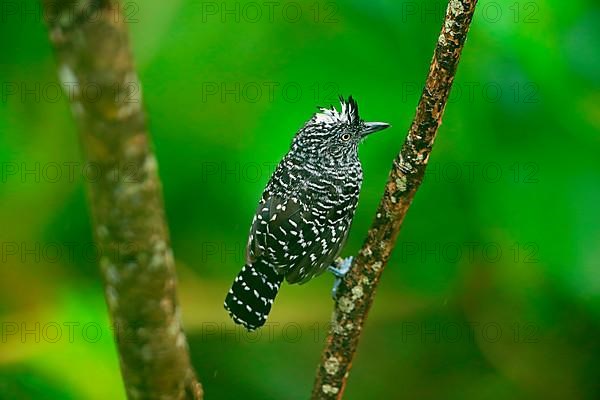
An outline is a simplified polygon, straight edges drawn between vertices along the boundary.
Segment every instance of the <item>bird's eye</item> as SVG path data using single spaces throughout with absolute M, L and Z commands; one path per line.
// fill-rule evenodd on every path
M 342 135 L 341 138 L 344 141 L 348 141 L 350 138 L 351 137 L 349 133 L 346 133 Z

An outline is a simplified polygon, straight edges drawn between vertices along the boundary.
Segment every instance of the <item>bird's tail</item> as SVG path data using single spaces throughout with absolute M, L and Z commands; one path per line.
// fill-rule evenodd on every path
M 276 273 L 273 268 L 258 260 L 251 264 L 246 264 L 242 269 L 235 279 L 225 299 L 224 306 L 234 321 L 250 330 L 254 330 L 264 325 L 274 300 L 278 292 L 284 276 Z

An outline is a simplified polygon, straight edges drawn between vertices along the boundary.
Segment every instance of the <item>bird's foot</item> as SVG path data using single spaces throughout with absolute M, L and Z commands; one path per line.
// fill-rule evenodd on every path
M 352 256 L 343 259 L 340 257 L 337 258 L 332 265 L 327 268 L 335 277 L 334 285 L 332 291 L 332 298 L 336 301 L 337 290 L 344 277 L 349 270 L 352 264 L 353 258 Z

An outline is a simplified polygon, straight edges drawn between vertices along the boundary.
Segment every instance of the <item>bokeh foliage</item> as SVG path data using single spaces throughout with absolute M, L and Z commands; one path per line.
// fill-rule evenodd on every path
M 480 1 L 430 164 L 430 171 L 408 215 L 366 327 L 347 391 L 347 398 L 488 399 L 592 399 L 598 396 L 597 369 L 600 307 L 600 172 L 598 161 L 600 150 L 600 7 L 594 2 L 525 1 L 506 2 Z M 411 121 L 443 17 L 446 2 L 374 0 L 276 2 L 274 8 L 262 2 L 176 0 L 169 2 L 124 2 L 164 189 L 166 206 L 180 279 L 180 297 L 193 360 L 210 399 L 300 399 L 308 396 L 329 320 L 331 277 L 323 277 L 301 287 L 284 286 L 270 318 L 270 325 L 259 334 L 247 334 L 233 326 L 222 308 L 223 296 L 242 263 L 247 231 L 256 202 L 274 166 L 287 149 L 293 134 L 319 105 L 335 103 L 338 94 L 355 96 L 365 119 L 387 121 L 394 127 L 368 140 L 360 150 L 366 177 L 359 207 L 344 256 L 357 252 L 372 218 L 392 160 L 399 149 Z M 3 227 L 0 233 L 0 398 L 87 399 L 125 398 L 95 258 L 88 253 L 92 239 L 85 194 L 85 181 L 94 177 L 84 170 L 68 102 L 50 90 L 60 80 L 36 1 L 3 1 L 0 121 L 0 216 Z M 56 163 L 62 175 L 56 180 L 49 167 Z M 65 163 L 75 163 L 73 180 Z M 63 253 L 53 258 L 53 244 Z M 65 323 L 73 323 L 72 339 Z M 57 325 L 62 335 L 54 340 Z

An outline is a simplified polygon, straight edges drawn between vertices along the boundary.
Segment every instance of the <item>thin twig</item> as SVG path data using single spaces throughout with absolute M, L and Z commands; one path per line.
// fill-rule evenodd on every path
M 430 67 L 429 73 L 411 127 L 399 154 L 395 159 L 386 186 L 384 194 L 366 239 L 349 272 L 340 286 L 332 317 L 332 325 L 317 373 L 311 399 L 342 399 L 355 351 L 381 276 L 393 249 L 404 218 L 418 188 L 422 181 L 436 134 L 441 123 L 444 110 L 456 71 L 460 56 L 471 22 L 477 0 L 450 0 L 445 18 Z
M 151 150 L 141 98 L 141 89 L 132 59 L 125 17 L 121 12 L 122 8 L 116 0 L 44 0 L 45 15 L 51 41 L 57 57 L 59 76 L 71 102 L 71 108 L 78 127 L 85 160 L 94 179 L 90 179 L 88 188 L 95 238 L 100 250 L 100 265 L 104 280 L 106 299 L 115 330 L 122 374 L 128 399 L 202 399 L 203 392 L 191 365 L 186 338 L 181 325 L 176 294 L 176 277 L 155 157 Z

